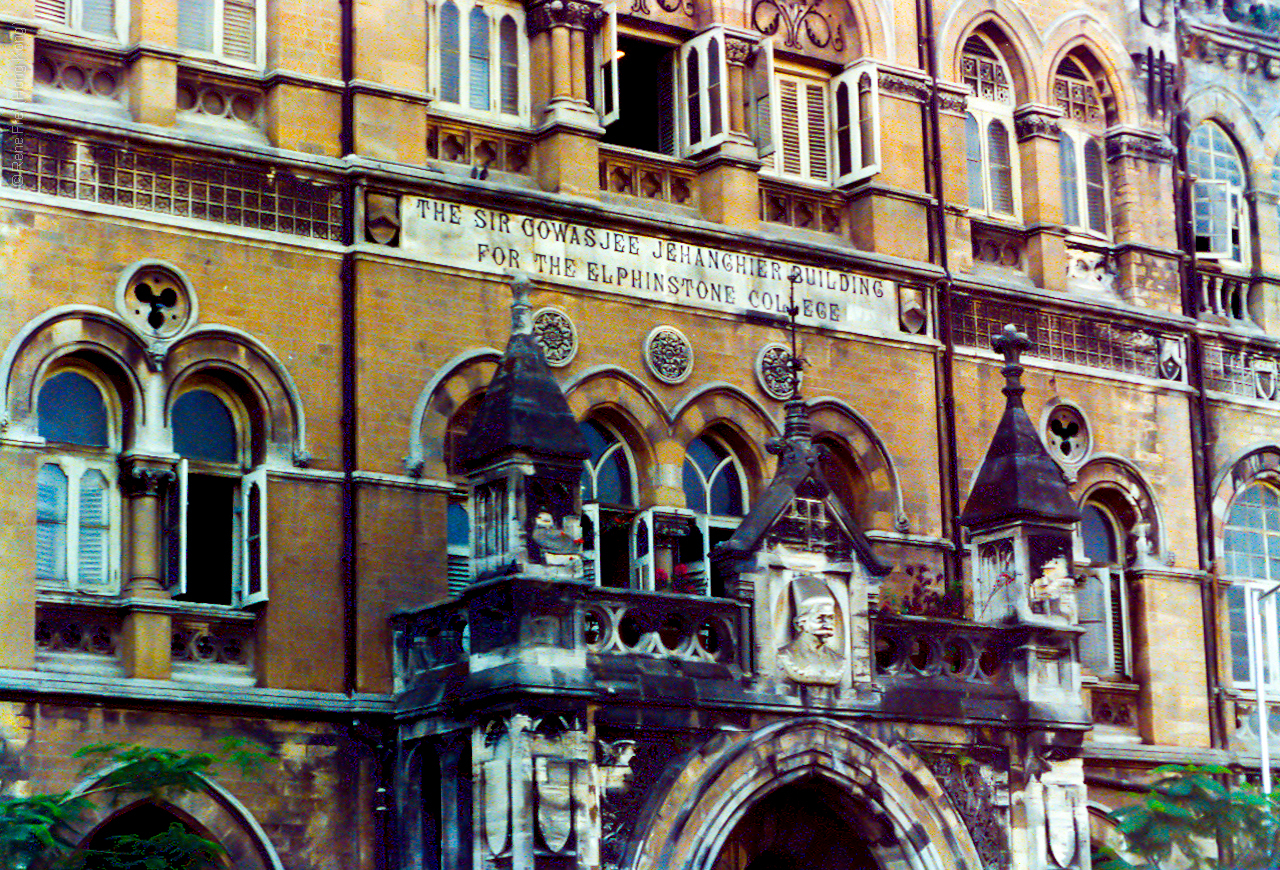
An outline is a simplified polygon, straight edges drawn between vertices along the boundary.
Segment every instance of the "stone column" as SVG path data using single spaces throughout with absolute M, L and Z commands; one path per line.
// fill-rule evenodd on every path
M 164 545 L 161 517 L 163 498 L 175 482 L 174 472 L 167 466 L 131 459 L 123 463 L 119 482 L 126 497 L 129 522 L 129 546 L 126 578 L 123 591 L 126 601 L 121 640 L 121 650 L 124 667 L 129 676 L 152 679 L 168 679 L 171 668 L 172 614 L 160 602 L 168 602 L 169 596 L 162 585 L 163 563 L 161 555 Z
M 177 91 L 177 63 L 180 53 L 177 48 L 177 0 L 132 0 L 130 7 L 130 29 L 129 40 L 134 46 L 125 58 L 128 71 L 129 107 L 134 121 L 162 126 L 172 126 L 175 120 Z
M 760 162 L 756 148 L 746 129 L 745 116 L 745 99 L 746 65 L 756 47 L 756 43 L 736 36 L 725 36 L 725 54 L 728 73 L 729 135 L 721 145 L 700 161 L 699 172 L 700 200 L 704 217 L 736 228 L 751 229 L 758 225 L 760 212 L 758 175 Z
M 1026 104 L 1015 111 L 1015 124 L 1021 172 L 1022 223 L 1035 228 L 1027 235 L 1024 254 L 1028 272 L 1035 283 L 1047 289 L 1062 291 L 1066 289 L 1065 231 L 1061 227 L 1062 221 L 1061 168 L 1059 152 L 1059 121 L 1062 111 L 1055 107 Z
M 527 19 L 531 43 L 531 80 L 547 84 L 535 87 L 533 112 L 536 126 L 536 165 L 540 186 L 549 191 L 595 196 L 599 193 L 598 140 L 603 131 L 588 101 L 585 72 L 598 10 L 595 5 L 579 0 L 546 0 L 530 8 Z

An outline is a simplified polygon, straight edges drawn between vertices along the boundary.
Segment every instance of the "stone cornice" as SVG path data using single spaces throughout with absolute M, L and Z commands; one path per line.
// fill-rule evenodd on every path
M 1122 129 L 1110 132 L 1106 135 L 1107 160 L 1127 158 L 1156 162 L 1170 162 L 1175 154 L 1174 148 L 1160 137 L 1140 131 Z

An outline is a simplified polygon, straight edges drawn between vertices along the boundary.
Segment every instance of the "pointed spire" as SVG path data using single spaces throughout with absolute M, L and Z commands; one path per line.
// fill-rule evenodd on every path
M 1006 358 L 1002 370 L 1006 383 L 1002 390 L 1006 398 L 1006 408 L 999 422 L 960 519 L 961 525 L 969 528 L 984 527 L 1014 519 L 1044 520 L 1073 523 L 1079 519 L 1079 514 L 1060 468 L 1048 454 L 1022 403 L 1023 392 L 1021 354 L 1033 346 L 1028 336 L 1009 323 L 998 336 L 992 336 L 992 348 Z

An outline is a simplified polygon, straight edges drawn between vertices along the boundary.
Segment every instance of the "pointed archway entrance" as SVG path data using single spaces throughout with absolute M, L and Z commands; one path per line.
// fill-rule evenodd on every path
M 823 780 L 814 778 L 778 789 L 752 806 L 729 835 L 712 870 L 859 870 L 878 870 L 879 865 L 867 844 L 867 838 L 876 836 L 873 820 L 865 818 L 848 799 L 846 794 Z

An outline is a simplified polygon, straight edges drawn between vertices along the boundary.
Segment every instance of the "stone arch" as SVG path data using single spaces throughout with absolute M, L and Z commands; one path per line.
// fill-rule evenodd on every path
M 304 411 L 298 390 L 284 366 L 267 348 L 251 336 L 230 327 L 198 327 L 176 342 L 165 357 L 163 369 L 167 384 L 164 400 L 165 420 L 185 382 L 194 375 L 209 375 L 220 380 L 244 402 L 249 415 L 259 421 L 254 431 L 255 455 L 259 461 L 273 460 L 280 463 L 306 465 L 310 459 L 306 449 Z
M 1092 10 L 1080 10 L 1061 16 L 1046 32 L 1046 57 L 1050 58 L 1046 72 L 1046 81 L 1042 84 L 1046 98 L 1051 99 L 1053 92 L 1053 78 L 1063 60 L 1069 55 L 1079 58 L 1094 77 L 1105 85 L 1106 91 L 1103 95 L 1108 126 L 1133 124 L 1139 116 L 1135 93 L 1129 86 L 1132 65 L 1122 45 Z
M 139 335 L 114 313 L 98 308 L 68 306 L 53 309 L 28 322 L 10 342 L 0 362 L 0 431 L 19 439 L 36 437 L 36 398 L 39 388 L 51 370 L 68 357 L 86 358 L 117 389 L 123 440 L 128 444 L 136 438 L 139 429 L 148 423 L 145 385 L 150 376 L 146 346 Z
M 682 448 L 705 431 L 714 429 L 726 437 L 744 467 L 749 484 L 752 504 L 758 495 L 765 479 L 767 467 L 762 448 L 769 440 L 781 434 L 777 423 L 760 402 L 740 389 L 726 383 L 713 383 L 704 386 L 684 398 L 672 411 L 673 418 L 672 437 Z
M 1219 545 L 1214 549 L 1220 562 L 1222 557 L 1221 543 L 1224 539 L 1227 521 L 1231 508 L 1239 494 L 1251 484 L 1261 481 L 1266 481 L 1280 487 L 1280 446 L 1270 443 L 1263 443 L 1243 450 L 1230 459 L 1217 475 L 1210 491 L 1212 495 L 1212 528 L 1213 540 Z
M 1248 186 L 1251 190 L 1256 184 L 1255 178 L 1260 162 L 1265 159 L 1265 149 L 1259 128 L 1250 110 L 1240 97 L 1225 87 L 1215 85 L 1203 89 L 1189 96 L 1184 103 L 1187 114 L 1189 130 L 1193 130 L 1202 123 L 1209 121 L 1219 123 L 1240 151 L 1248 178 Z
M 88 799 L 88 808 L 79 821 L 68 833 L 71 840 L 84 844 L 113 819 L 141 805 L 151 802 L 166 810 L 200 834 L 221 844 L 226 850 L 230 870 L 283 870 L 283 865 L 276 850 L 259 823 L 241 802 L 217 783 L 201 777 L 201 788 L 158 802 L 143 799 L 126 802 L 118 800 L 119 793 L 112 790 L 97 790 L 93 788 L 103 780 L 103 774 L 79 783 L 72 792 L 83 795 Z
M 950 13 L 943 27 L 942 44 L 954 46 L 947 73 L 953 82 L 962 82 L 961 59 L 965 42 L 971 35 L 980 32 L 989 37 L 1002 54 L 1013 80 L 1017 104 L 1044 102 L 1045 96 L 1042 85 L 1045 75 L 1039 64 L 1043 54 L 1043 46 L 1035 28 L 1023 10 L 1006 0 L 963 0 Z
M 469 398 L 488 387 L 503 353 L 494 348 L 478 348 L 458 354 L 440 366 L 424 386 L 417 399 L 410 423 L 409 451 L 404 464 L 411 475 L 447 478 L 443 447 L 450 418 Z
M 1139 468 L 1129 460 L 1115 454 L 1095 454 L 1078 472 L 1070 491 L 1079 505 L 1092 497 L 1102 501 L 1123 525 L 1127 533 L 1125 545 L 1127 557 L 1131 559 L 1153 558 L 1160 560 L 1168 560 L 1167 530 L 1161 511 L 1150 486 Z M 1135 532 L 1139 523 L 1146 524 L 1150 550 L 1144 554 L 1137 549 L 1138 543 Z
M 668 777 L 643 812 L 637 830 L 643 832 L 631 843 L 622 864 L 627 870 L 675 867 L 710 870 L 728 836 L 753 805 L 787 785 L 816 778 L 830 785 L 888 824 L 873 847 L 882 864 L 933 870 L 959 870 L 983 866 L 964 824 L 934 776 L 909 747 L 900 743 L 889 746 L 831 719 L 812 717 L 774 724 L 737 740 L 726 736 L 720 745 L 691 754 L 678 763 L 679 774 Z
M 897 531 L 906 531 L 908 524 L 899 477 L 892 458 L 880 436 L 866 419 L 851 406 L 838 398 L 827 396 L 808 401 L 811 423 L 815 437 L 830 435 L 839 441 L 848 451 L 867 487 L 868 515 L 872 527 L 892 528 Z
M 845 60 L 850 62 L 865 58 L 885 58 L 891 62 L 896 58 L 896 45 L 889 28 L 892 12 L 891 8 L 883 4 L 883 0 L 846 0 L 832 5 L 839 8 L 845 24 L 853 29 L 853 40 L 846 35 L 847 48 L 844 54 Z
M 622 438 L 631 454 L 637 476 L 639 504 L 647 504 L 654 500 L 652 471 L 655 467 L 655 446 L 669 438 L 670 422 L 666 410 L 654 394 L 637 378 L 620 368 L 603 366 L 584 373 L 566 388 L 566 398 L 575 418 L 580 421 L 592 418 L 605 422 Z

